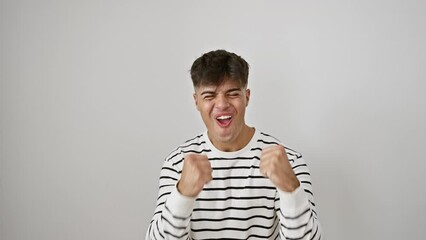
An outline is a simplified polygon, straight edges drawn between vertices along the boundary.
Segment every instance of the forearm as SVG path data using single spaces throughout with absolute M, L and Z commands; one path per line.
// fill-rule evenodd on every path
M 321 228 L 315 207 L 310 171 L 301 155 L 299 155 L 290 160 L 293 170 L 300 184 L 300 186 L 294 191 L 290 193 L 278 190 L 278 195 L 280 199 L 279 204 L 279 210 L 277 213 L 280 219 L 280 230 L 281 236 L 285 239 L 321 239 Z
M 157 207 L 156 211 L 149 227 L 146 239 L 151 239 L 155 240 L 162 239 L 189 239 L 190 225 L 190 220 L 195 199 L 181 195 L 177 190 L 175 186 L 164 203 Z
M 302 186 L 301 186 L 293 192 L 289 193 L 279 191 L 280 201 L 280 207 L 278 213 L 280 220 L 280 234 L 283 239 L 320 239 L 321 234 L 321 230 L 320 225 L 313 206 Z

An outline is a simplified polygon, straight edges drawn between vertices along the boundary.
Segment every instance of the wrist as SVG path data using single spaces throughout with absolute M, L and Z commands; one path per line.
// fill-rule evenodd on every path
M 184 190 L 186 189 L 183 187 L 182 186 L 181 181 L 179 180 L 176 186 L 176 188 L 179 194 L 184 195 L 182 196 L 193 198 L 197 196 L 195 193 L 195 195 Z
M 286 182 L 286 183 L 276 187 L 280 190 L 280 191 L 289 193 L 293 192 L 298 188 L 300 187 L 300 183 L 298 179 L 296 178 L 295 180 Z
M 174 190 L 172 190 L 165 204 L 169 208 L 171 213 L 175 216 L 183 217 L 186 218 L 190 216 L 196 199 L 194 198 L 188 197 L 178 192 L 177 185 Z

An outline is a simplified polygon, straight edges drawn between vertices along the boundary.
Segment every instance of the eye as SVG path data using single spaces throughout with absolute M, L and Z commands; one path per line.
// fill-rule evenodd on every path
M 230 92 L 228 95 L 228 96 L 233 97 L 239 97 L 240 95 L 240 93 L 238 92 Z
M 204 95 L 203 98 L 205 100 L 212 100 L 214 97 L 214 95 Z

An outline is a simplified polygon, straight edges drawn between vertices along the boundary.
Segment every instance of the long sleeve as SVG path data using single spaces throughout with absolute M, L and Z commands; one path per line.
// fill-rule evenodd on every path
M 321 239 L 321 227 L 318 220 L 314 202 L 311 179 L 309 170 L 303 158 L 299 155 L 294 155 L 290 161 L 293 169 L 301 185 L 293 192 L 289 193 L 278 190 L 279 204 L 278 203 L 277 214 L 280 220 L 280 234 L 282 239 L 316 239 L 314 240 Z
M 171 153 L 164 163 L 160 175 L 157 205 L 146 235 L 146 240 L 181 239 L 294 239 L 302 240 L 307 239 L 317 240 L 321 238 L 321 229 L 317 218 L 309 170 L 300 154 L 290 149 L 285 148 L 291 165 L 301 185 L 296 191 L 289 193 L 278 191 L 271 181 L 260 174 L 259 170 L 260 156 L 263 148 L 280 143 L 269 135 L 258 132 L 243 150 L 235 152 L 219 152 L 209 140 L 206 133 L 189 140 Z M 205 185 L 203 191 L 195 198 L 185 197 L 178 192 L 176 186 L 181 176 L 185 154 L 196 154 L 207 154 L 213 170 L 212 181 Z
M 176 184 L 180 177 L 180 171 L 176 166 L 175 161 L 171 161 L 171 159 L 180 156 L 176 156 L 165 161 L 161 170 L 159 184 L 159 191 L 157 200 L 157 204 L 154 215 L 150 223 L 146 236 L 146 240 L 175 239 L 189 239 L 190 220 L 195 199 L 181 195 L 177 190 Z

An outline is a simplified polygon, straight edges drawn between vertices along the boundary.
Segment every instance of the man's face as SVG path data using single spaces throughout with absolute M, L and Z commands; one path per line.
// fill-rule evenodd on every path
M 250 90 L 240 86 L 237 82 L 230 80 L 225 80 L 220 86 L 200 86 L 195 89 L 194 98 L 196 106 L 207 128 L 210 140 L 217 146 L 226 146 L 232 148 L 242 141 L 242 133 L 247 127 L 245 123 L 245 112 L 250 96 Z

